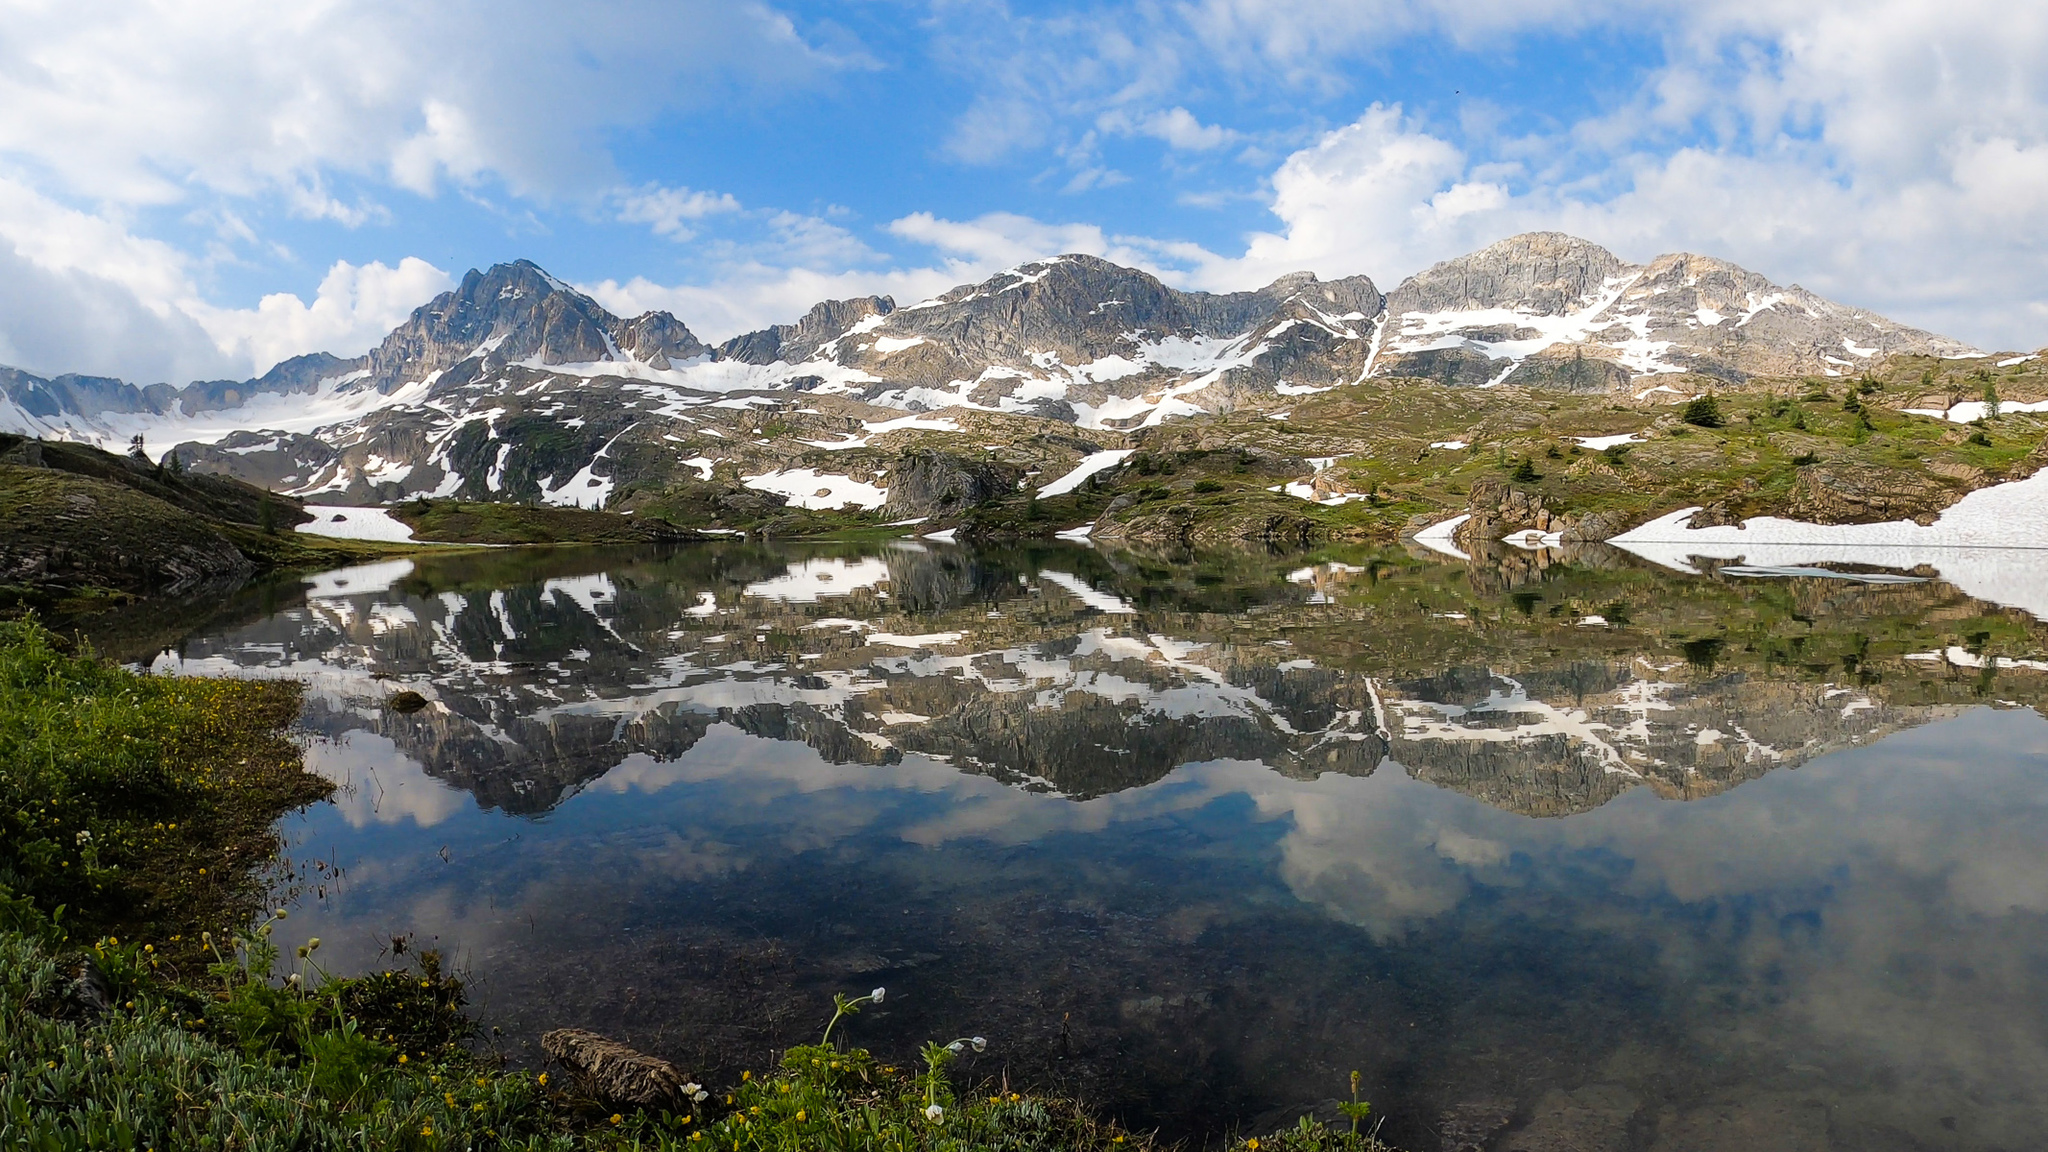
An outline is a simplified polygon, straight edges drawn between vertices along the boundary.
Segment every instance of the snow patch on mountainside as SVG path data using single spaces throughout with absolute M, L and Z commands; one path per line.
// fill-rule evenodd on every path
M 313 521 L 297 526 L 296 532 L 333 538 L 396 542 L 414 540 L 413 529 L 394 518 L 383 508 L 365 507 L 315 506 L 307 510 L 317 515 Z
M 1133 454 L 1133 450 L 1109 450 L 1088 454 L 1072 470 L 1036 491 L 1035 498 L 1048 498 L 1071 493 L 1092 476 L 1117 466 Z
M 742 479 L 742 484 L 751 489 L 783 495 L 795 506 L 810 510 L 833 510 L 851 504 L 864 510 L 880 508 L 887 500 L 887 490 L 847 476 L 823 473 L 812 467 L 777 471 Z

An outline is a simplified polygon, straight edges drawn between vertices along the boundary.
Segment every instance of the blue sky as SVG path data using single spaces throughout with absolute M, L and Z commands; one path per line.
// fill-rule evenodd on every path
M 466 268 L 526 256 L 624 312 L 667 307 L 708 338 L 794 317 L 817 298 L 880 291 L 907 301 L 1034 256 L 1081 249 L 1145 267 L 1186 288 L 1250 288 L 1296 267 L 1393 283 L 1430 263 L 1534 227 L 1575 231 L 1638 260 L 1679 248 L 1727 257 L 1772 277 L 1988 346 L 2035 348 L 2048 334 L 2048 16 L 2007 3 L 1814 0 L 1776 13 L 1731 0 L 1364 0 L 1150 0 L 1121 4 L 1008 4 L 962 0 L 855 0 L 841 4 L 615 0 L 563 7 L 533 0 L 280 4 L 203 0 L 169 6 L 111 1 L 92 23 L 47 0 L 0 1 L 0 364 L 154 379 L 246 375 L 297 351 L 359 352 Z

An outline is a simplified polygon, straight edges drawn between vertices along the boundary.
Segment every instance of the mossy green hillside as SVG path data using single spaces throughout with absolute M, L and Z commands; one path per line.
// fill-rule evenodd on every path
M 2028 475 L 2041 464 L 2048 415 L 2016 412 L 1969 427 L 1902 411 L 1925 401 L 1918 375 L 1901 380 L 1755 380 L 1739 386 L 1701 378 L 1678 378 L 1647 400 L 1502 389 L 1446 389 L 1430 381 L 1392 380 L 1305 397 L 1279 420 L 1261 412 L 1196 418 L 1148 430 L 1127 466 L 1091 479 L 1070 515 L 1107 514 L 1096 534 L 1198 543 L 1306 535 L 1325 539 L 1384 540 L 1465 509 L 1475 484 L 1492 481 L 1527 491 L 1560 515 L 1606 514 L 1616 524 L 1635 523 L 1687 505 L 1717 506 L 1734 519 L 1770 513 L 1835 523 L 1931 516 L 1975 487 Z M 976 521 L 1014 531 L 1054 517 L 1024 508 L 1022 496 L 975 512 Z M 1303 461 L 1328 460 L 1316 503 L 1271 491 L 1280 470 L 1301 481 Z M 1717 427 L 1685 422 L 1683 404 L 1654 401 L 1711 393 L 1721 418 Z M 1578 441 L 1622 436 L 1634 441 L 1594 450 Z
M 299 502 L 230 479 L 190 474 L 83 446 L 0 436 L 0 609 L 29 607 L 73 616 L 116 606 L 132 598 L 238 584 L 263 571 L 340 566 L 402 551 L 392 545 L 306 536 L 291 529 L 306 518 Z
M 412 528 L 416 539 L 429 542 L 504 545 L 576 543 L 581 544 L 626 544 L 673 542 L 698 538 L 694 533 L 657 516 L 630 516 L 591 509 L 537 505 L 420 498 L 389 507 L 389 515 Z

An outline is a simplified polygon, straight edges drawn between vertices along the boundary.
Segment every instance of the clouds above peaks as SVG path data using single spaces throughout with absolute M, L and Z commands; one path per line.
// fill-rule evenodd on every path
M 665 188 L 655 183 L 637 190 L 618 194 L 618 218 L 621 222 L 647 224 L 654 234 L 678 241 L 692 239 L 696 233 L 689 225 L 708 216 L 739 211 L 741 204 L 728 193 L 714 193 L 681 188 Z
M 220 350 L 257 373 L 291 356 L 318 349 L 346 357 L 358 355 L 376 345 L 420 305 L 456 284 L 450 274 L 416 257 L 406 257 L 394 268 L 377 261 L 359 267 L 340 260 L 327 271 L 310 306 L 290 292 L 265 295 L 254 309 L 219 309 L 195 303 L 191 310 Z
M 832 272 L 757 263 L 728 266 L 704 282 L 666 286 L 641 275 L 622 282 L 610 279 L 578 286 L 614 313 L 629 317 L 656 310 L 671 312 L 702 339 L 713 342 L 780 323 L 792 323 L 819 301 L 871 295 L 891 295 L 900 303 L 936 296 L 960 282 L 951 269 L 923 267 Z
M 1039 258 L 1072 253 L 1095 255 L 1132 266 L 1147 266 L 1157 259 L 1160 243 L 1142 238 L 1107 235 L 1099 226 L 1081 223 L 1051 224 L 1013 213 L 991 213 L 966 221 L 953 221 L 920 211 L 890 222 L 888 229 L 891 234 L 929 247 L 945 255 L 951 268 L 963 275 L 984 275 Z
M 1409 273 L 1458 249 L 1486 227 L 1479 217 L 1501 207 L 1507 196 L 1501 185 L 1468 179 L 1468 159 L 1451 143 L 1406 124 L 1400 107 L 1373 106 L 1355 123 L 1324 135 L 1317 143 L 1286 158 L 1272 178 L 1271 211 L 1284 223 L 1284 231 L 1251 234 L 1241 259 L 1211 262 L 1201 273 L 1202 280 L 1229 289 L 1267 282 L 1284 272 L 1306 269 L 1328 277 L 1364 272 L 1377 278 Z
M 17 0 L 0 36 L 0 152 L 49 174 L 60 192 L 124 204 L 180 201 L 193 186 L 240 195 L 301 184 L 327 168 L 379 176 L 406 190 L 430 195 L 445 181 L 468 182 L 491 174 L 524 193 L 557 194 L 600 188 L 612 182 L 604 131 L 762 86 L 800 87 L 859 61 L 813 48 L 786 18 L 761 4 L 692 0 L 609 0 L 577 5 L 469 0 L 420 5 L 386 0 L 280 5 L 251 0 L 199 0 L 171 5 L 129 0 L 97 6 L 89 20 L 65 4 Z
M 75 268 L 51 267 L 33 261 L 11 244 L 0 244 L 0 363 L 45 376 L 74 372 L 144 381 L 183 381 L 229 374 L 229 362 L 197 322 L 180 311 L 161 314 L 149 308 L 124 284 Z
M 418 258 L 403 258 L 395 268 L 375 262 L 359 267 L 343 261 L 329 268 L 310 306 L 293 293 L 269 293 L 253 308 L 222 308 L 206 301 L 193 275 L 199 261 L 163 241 L 135 236 L 119 221 L 57 203 L 16 182 L 0 180 L 0 363 L 47 375 L 76 371 L 149 382 L 250 376 L 291 355 L 322 349 L 352 356 L 379 341 L 416 306 L 452 284 L 447 274 Z M 229 217 L 219 225 L 225 231 L 247 226 Z

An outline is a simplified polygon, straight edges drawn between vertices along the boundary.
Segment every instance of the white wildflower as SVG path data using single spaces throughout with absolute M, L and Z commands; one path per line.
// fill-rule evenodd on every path
M 882 987 L 877 987 L 870 993 L 870 997 L 873 1003 L 879 1004 L 884 1001 L 886 989 Z
M 935 1103 L 927 1106 L 924 1113 L 928 1120 L 935 1124 L 943 1123 L 944 1109 Z
M 970 1040 L 971 1045 L 977 1053 L 985 1052 L 988 1043 L 985 1037 L 977 1036 Z

